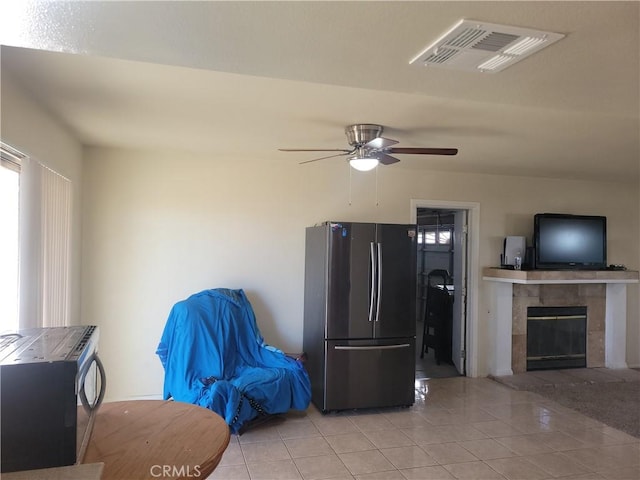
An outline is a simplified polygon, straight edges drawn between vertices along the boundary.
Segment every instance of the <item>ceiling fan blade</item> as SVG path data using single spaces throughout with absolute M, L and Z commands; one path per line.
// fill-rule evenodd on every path
M 399 162 L 400 160 L 396 158 L 386 154 L 380 152 L 375 154 L 375 157 L 377 157 L 380 163 L 384 165 L 388 165 Z
M 431 148 L 409 147 L 401 148 L 390 148 L 386 150 L 387 153 L 398 154 L 418 154 L 441 155 L 455 155 L 459 152 L 457 148 Z
M 341 153 L 339 154 L 322 157 L 309 160 L 301 162 L 298 163 L 303 164 L 304 164 L 326 159 L 342 156 L 348 155 L 353 152 L 352 151 L 344 150 L 345 153 Z
M 315 149 L 285 148 L 280 148 L 279 151 L 286 152 L 320 152 L 324 151 L 328 152 L 332 151 L 341 152 L 349 152 L 352 150 L 340 149 Z
M 399 143 L 398 141 L 382 137 L 378 137 L 363 145 L 364 147 L 377 149 L 384 149 L 396 144 Z

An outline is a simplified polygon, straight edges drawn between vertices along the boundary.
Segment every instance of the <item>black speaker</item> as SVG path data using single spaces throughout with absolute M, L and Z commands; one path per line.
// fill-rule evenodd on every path
M 536 269 L 535 264 L 535 251 L 534 247 L 531 246 L 526 248 L 525 256 L 523 265 L 523 269 L 530 270 Z

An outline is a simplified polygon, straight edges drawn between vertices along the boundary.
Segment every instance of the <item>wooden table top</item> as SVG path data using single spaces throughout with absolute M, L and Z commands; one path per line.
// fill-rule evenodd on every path
M 210 410 L 197 406 L 180 402 L 153 400 L 138 400 L 102 404 L 97 413 L 93 430 L 83 463 L 104 462 L 102 480 L 122 479 L 179 478 L 207 478 L 219 462 L 230 440 L 229 428 L 221 417 Z

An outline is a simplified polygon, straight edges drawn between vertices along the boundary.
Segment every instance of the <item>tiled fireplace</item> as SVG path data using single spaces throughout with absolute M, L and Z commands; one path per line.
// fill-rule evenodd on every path
M 604 346 L 605 330 L 605 306 L 606 284 L 513 284 L 512 327 L 512 369 L 514 374 L 526 372 L 527 368 L 527 321 L 529 307 L 563 307 L 586 306 L 587 313 L 586 364 L 587 368 L 604 367 L 605 363 L 605 350 Z
M 492 283 L 489 321 L 492 357 L 490 373 L 496 376 L 509 375 L 526 372 L 527 368 L 527 319 L 529 307 L 586 307 L 586 367 L 626 368 L 626 284 L 638 283 L 638 272 L 626 271 L 519 271 L 485 268 L 483 278 Z

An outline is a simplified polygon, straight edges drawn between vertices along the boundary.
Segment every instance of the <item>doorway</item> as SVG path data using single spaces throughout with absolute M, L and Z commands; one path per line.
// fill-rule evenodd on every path
M 469 226 L 478 213 L 476 204 L 460 204 L 453 202 L 412 201 L 412 220 L 418 225 L 417 284 L 416 333 L 416 379 L 431 378 L 443 378 L 464 375 L 474 375 L 475 365 L 468 356 L 468 352 L 475 350 L 468 340 L 470 336 L 469 307 L 469 272 L 470 257 Z M 437 297 L 449 307 L 443 311 L 433 304 L 435 289 L 440 291 Z M 430 276 L 444 273 L 447 280 L 443 281 L 441 276 Z M 439 311 L 436 321 L 434 323 L 434 311 Z M 431 300 L 427 302 L 428 291 L 432 293 Z

